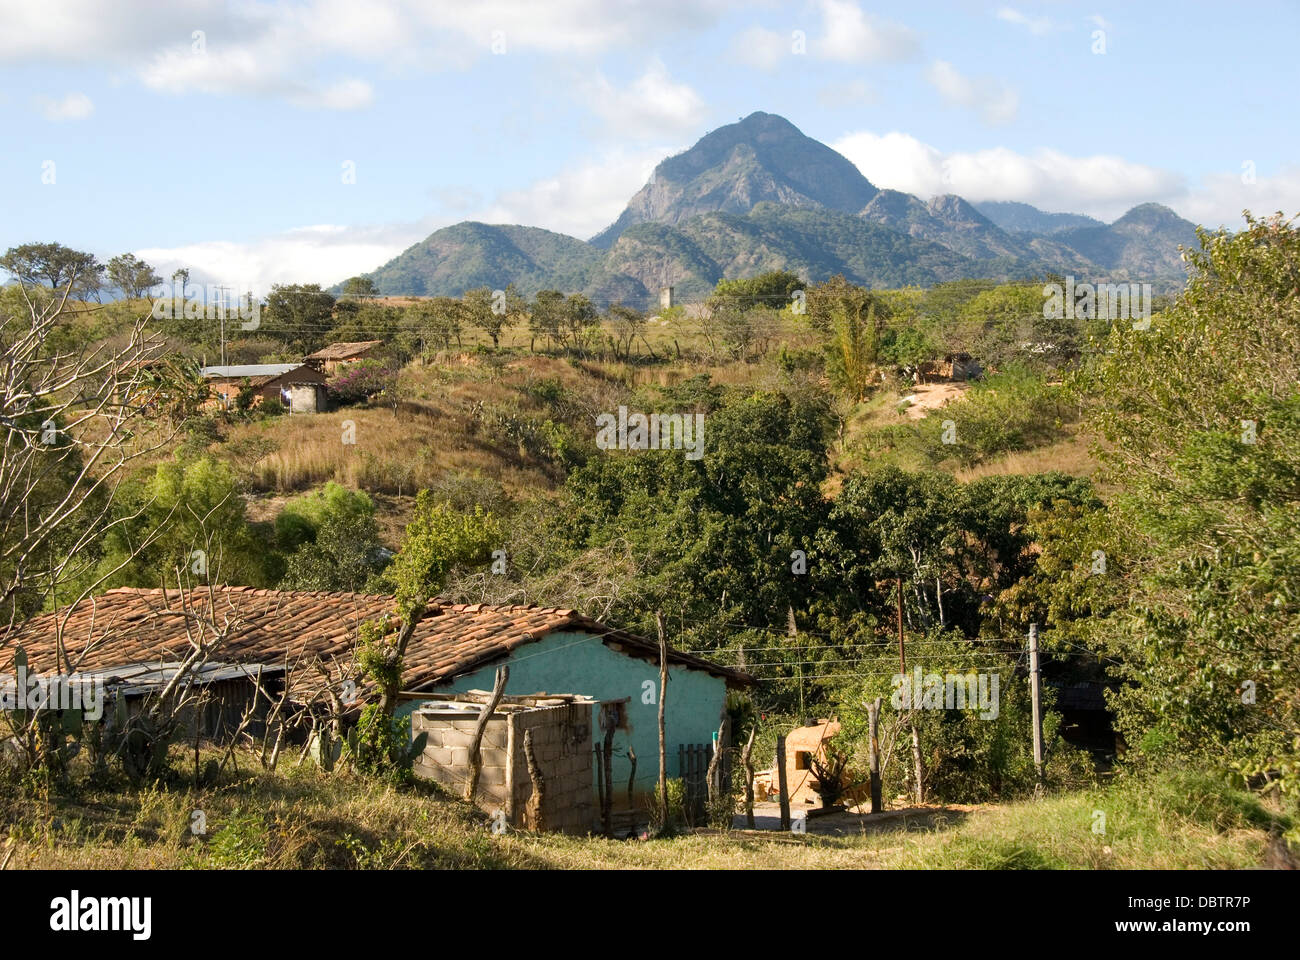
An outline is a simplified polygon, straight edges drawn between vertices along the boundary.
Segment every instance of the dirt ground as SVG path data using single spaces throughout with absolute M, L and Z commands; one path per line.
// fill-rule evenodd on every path
M 911 393 L 905 395 L 903 399 L 910 400 L 910 405 L 905 412 L 906 418 L 919 421 L 931 410 L 940 408 L 961 395 L 970 386 L 965 382 L 937 382 L 917 385 Z

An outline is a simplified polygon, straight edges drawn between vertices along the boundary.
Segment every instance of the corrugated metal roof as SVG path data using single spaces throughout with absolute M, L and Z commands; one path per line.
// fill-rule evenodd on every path
M 221 366 L 210 366 L 201 368 L 201 375 L 206 378 L 230 379 L 264 377 L 277 377 L 301 367 L 302 363 L 289 363 L 285 364 L 264 364 Z
M 106 667 L 76 670 L 74 686 L 81 686 L 98 681 L 129 696 L 160 690 L 174 677 L 183 664 L 179 661 L 165 662 L 139 662 Z M 281 665 L 250 663 L 230 663 L 214 661 L 192 669 L 189 682 L 200 686 L 232 679 L 243 678 L 254 680 L 260 675 L 265 678 L 283 674 L 286 668 Z M 13 678 L 0 678 L 0 691 L 11 692 L 14 686 Z M 57 676 L 50 674 L 41 674 L 38 679 L 53 680 Z M 69 678 L 57 677 L 70 682 Z

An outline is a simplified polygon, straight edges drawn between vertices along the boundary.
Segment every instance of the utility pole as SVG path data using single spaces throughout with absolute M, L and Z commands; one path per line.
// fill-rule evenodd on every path
M 923 763 L 918 731 L 915 721 L 914 713 L 910 713 L 910 725 L 915 783 L 914 797 L 917 804 L 924 803 L 923 778 Z M 901 576 L 897 578 L 897 624 L 901 673 L 906 683 L 907 673 L 903 621 L 903 583 Z M 907 687 L 915 703 L 916 691 L 910 689 L 910 683 Z
M 220 298 L 216 306 L 220 323 L 220 346 L 221 364 L 226 365 L 225 328 L 225 322 L 229 288 L 223 285 L 219 288 L 220 294 Z
M 1041 674 L 1038 650 L 1037 623 L 1031 623 L 1029 629 L 1029 650 L 1034 762 L 1037 780 L 1040 786 L 1044 784 L 1044 757 L 1041 700 Z

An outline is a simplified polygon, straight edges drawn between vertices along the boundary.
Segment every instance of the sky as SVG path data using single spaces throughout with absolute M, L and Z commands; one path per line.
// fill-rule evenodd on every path
M 720 126 L 759 110 L 778 114 L 850 158 L 874 184 L 920 195 L 956 193 L 970 200 L 1011 200 L 1113 220 L 1138 203 L 1160 201 L 1197 224 L 1237 227 L 1242 212 L 1300 214 L 1300 71 L 1293 46 L 1300 35 L 1300 4 L 1275 1 L 1236 6 L 1205 2 L 904 2 L 717 0 L 568 0 L 216 2 L 212 0 L 0 0 L 0 246 L 51 240 L 107 257 L 133 251 L 165 275 L 185 265 L 196 279 L 264 293 L 271 283 L 334 282 L 375 268 L 437 228 L 463 220 L 529 224 L 587 239 L 613 221 L 660 161 Z

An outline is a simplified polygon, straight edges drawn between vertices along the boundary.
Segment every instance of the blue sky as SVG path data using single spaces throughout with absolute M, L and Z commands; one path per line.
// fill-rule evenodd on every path
M 0 0 L 0 117 L 5 133 L 0 158 L 0 248 L 31 240 L 55 240 L 107 256 L 133 250 L 164 271 L 184 263 L 200 278 L 264 289 L 272 282 L 331 282 L 375 267 L 437 227 L 464 219 L 524 223 L 587 237 L 612 221 L 658 160 L 756 109 L 777 113 L 848 155 L 874 183 L 922 195 L 953 192 L 971 199 L 1011 199 L 1113 219 L 1138 202 L 1158 200 L 1197 222 L 1237 224 L 1240 210 L 1300 212 L 1300 130 L 1295 109 L 1297 5 L 1263 2 L 1242 10 L 1209 3 L 860 3 L 844 0 L 780 3 L 485 0 L 479 3 L 223 3 L 183 0 L 162 3 Z

